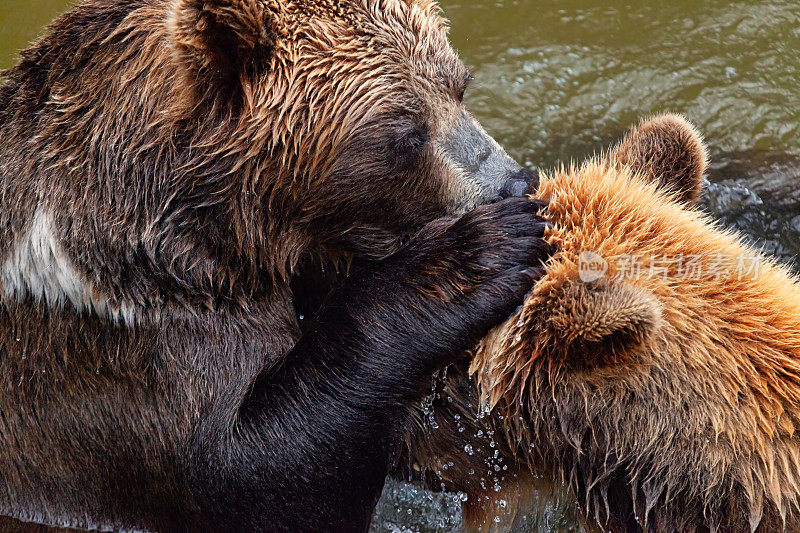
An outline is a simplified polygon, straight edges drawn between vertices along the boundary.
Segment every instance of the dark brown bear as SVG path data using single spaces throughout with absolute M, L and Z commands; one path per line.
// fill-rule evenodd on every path
M 420 399 L 433 373 L 454 360 L 520 304 L 534 277 L 527 267 L 544 255 L 539 203 L 510 196 L 534 176 L 512 161 L 469 115 L 461 100 L 470 76 L 447 42 L 445 23 L 434 3 L 424 0 L 87 0 L 56 22 L 5 76 L 0 91 L 0 412 L 0 514 L 32 521 L 79 527 L 161 530 L 366 530 L 410 405 Z

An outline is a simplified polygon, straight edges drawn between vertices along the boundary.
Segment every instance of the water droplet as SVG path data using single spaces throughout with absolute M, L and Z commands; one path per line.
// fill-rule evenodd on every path
M 471 445 L 469 444 L 468 444 L 464 446 L 464 448 L 465 452 L 470 455 L 473 455 L 474 451 Z

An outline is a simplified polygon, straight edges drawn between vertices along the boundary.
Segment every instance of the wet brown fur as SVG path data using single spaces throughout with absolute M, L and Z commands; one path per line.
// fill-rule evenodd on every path
M 448 112 L 432 111 L 454 107 L 448 98 L 466 76 L 447 42 L 444 24 L 433 4 L 409 6 L 399 0 L 382 2 L 240 2 L 259 6 L 274 19 L 275 27 L 264 28 L 260 13 L 227 9 L 251 50 L 241 52 L 252 64 L 241 70 L 221 71 L 198 60 L 208 48 L 210 20 L 226 12 L 214 2 L 86 2 L 54 24 L 44 39 L 25 53 L 19 66 L 5 73 L 0 116 L 6 148 L 3 158 L 5 172 L 20 174 L 5 196 L 15 201 L 3 210 L 2 226 L 11 229 L 0 242 L 8 250 L 32 213 L 16 211 L 43 204 L 72 219 L 73 238 L 101 242 L 100 251 L 114 262 L 120 249 L 127 242 L 143 240 L 146 249 L 168 239 L 174 249 L 164 250 L 163 267 L 183 285 L 206 287 L 207 298 L 220 287 L 235 298 L 259 288 L 263 265 L 284 275 L 305 251 L 340 239 L 343 234 L 379 230 L 386 240 L 399 229 L 409 230 L 444 210 L 454 210 L 459 176 L 431 152 L 404 184 L 405 192 L 423 200 L 390 221 L 377 220 L 368 228 L 343 227 L 318 212 L 351 211 L 366 201 L 381 203 L 381 187 L 367 183 L 331 183 L 331 174 L 348 175 L 347 170 L 335 166 L 371 163 L 344 158 L 347 148 L 376 135 L 386 116 L 412 109 L 438 128 L 447 129 Z M 109 276 L 96 273 L 99 288 L 119 299 L 145 299 Z M 78 258 L 84 270 L 94 269 L 95 258 Z M 32 125 L 41 124 L 32 143 L 26 136 Z M 16 148 L 24 141 L 37 156 Z M 77 255 L 86 253 L 77 245 L 70 246 Z M 390 252 L 394 243 L 378 243 Z M 440 176 L 440 180 L 422 179 L 430 174 Z M 166 239 L 164 231 L 179 233 Z
M 687 204 L 692 204 L 697 201 L 702 190 L 697 181 L 705 175 L 707 164 L 707 151 L 698 132 L 686 119 L 678 115 L 669 114 L 657 116 L 643 122 L 631 130 L 612 152 L 608 158 L 616 165 L 628 167 L 649 181 L 657 183 L 661 188 L 676 194 L 676 199 Z
M 34 252 L 69 266 L 82 294 L 0 288 L 0 513 L 50 524 L 167 530 L 278 527 L 283 519 L 340 529 L 364 522 L 386 475 L 380 454 L 392 444 L 358 434 L 352 440 L 377 455 L 374 471 L 343 470 L 341 464 L 301 447 L 339 423 L 384 432 L 384 412 L 415 397 L 408 375 L 428 370 L 428 358 L 405 373 L 395 364 L 409 346 L 411 316 L 426 319 L 419 298 L 429 303 L 454 285 L 427 263 L 407 273 L 410 278 L 423 271 L 439 277 L 391 294 L 404 306 L 392 330 L 374 322 L 389 302 L 351 302 L 333 311 L 327 325 L 347 325 L 311 348 L 365 374 L 355 386 L 346 371 L 325 360 L 310 369 L 303 387 L 287 391 L 269 381 L 306 330 L 301 315 L 312 315 L 346 271 L 334 268 L 354 257 L 367 263 L 391 255 L 408 235 L 435 218 L 460 215 L 481 203 L 474 180 L 446 158 L 441 141 L 465 111 L 461 99 L 469 74 L 447 42 L 447 27 L 435 2 L 399 0 L 314 1 L 310 0 L 85 0 L 59 19 L 2 79 L 0 103 L 0 271 L 37 227 L 49 243 L 32 242 Z M 476 263 L 479 276 L 460 278 L 461 298 L 512 252 L 527 259 L 534 246 L 509 243 L 505 254 L 480 255 L 509 234 L 499 205 L 494 217 L 484 214 L 462 224 L 464 231 L 487 241 L 475 246 L 463 235 L 449 234 L 450 218 L 430 230 L 441 239 L 452 237 L 452 250 L 439 253 L 410 249 L 415 265 L 425 259 L 435 265 Z M 364 491 L 295 489 L 320 475 L 285 482 L 318 506 L 281 502 L 285 490 L 268 490 L 260 476 L 275 480 L 264 460 L 358 478 Z M 341 413 L 304 410 L 318 391 L 360 395 L 370 385 L 381 392 L 338 403 Z M 337 351 L 340 336 L 369 330 L 366 339 L 385 337 L 356 358 L 352 341 Z M 466 336 L 446 331 L 427 344 L 441 351 L 419 353 L 444 365 L 446 345 Z M 279 400 L 256 395 L 257 385 L 298 404 L 286 414 Z M 395 262 L 380 293 L 405 283 Z M 527 200 L 505 219 L 534 221 Z M 284 423 L 298 432 L 281 436 L 269 433 Z M 347 497 L 353 509 L 320 504 Z M 297 515 L 284 518 L 273 510 L 284 504 Z M 282 446 L 259 447 L 278 438 Z M 374 457 L 353 452 L 353 460 Z
M 606 531 L 796 531 L 800 526 L 800 321 L 800 289 L 796 277 L 684 203 L 697 198 L 706 153 L 693 129 L 678 117 L 666 116 L 642 124 L 609 159 L 598 159 L 545 177 L 536 197 L 550 202 L 546 217 L 555 225 L 547 238 L 560 248 L 523 308 L 482 342 L 471 365 L 484 401 L 488 403 L 514 457 L 529 464 L 533 472 L 569 489 L 585 516 Z M 609 272 L 598 280 L 586 284 L 579 278 L 580 253 L 591 250 L 609 262 Z M 712 269 L 719 257 L 759 257 L 759 275 L 742 271 Z M 622 276 L 624 254 L 634 254 L 646 258 L 641 276 Z M 682 275 L 679 255 L 697 261 L 702 271 L 695 277 Z

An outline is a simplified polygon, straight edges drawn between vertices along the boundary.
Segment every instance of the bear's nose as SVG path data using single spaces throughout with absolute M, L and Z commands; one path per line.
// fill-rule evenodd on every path
M 499 195 L 501 199 L 505 199 L 515 197 L 519 197 L 527 193 L 534 193 L 538 187 L 539 181 L 538 173 L 532 171 L 526 168 L 522 168 L 515 172 L 508 178 L 499 191 Z

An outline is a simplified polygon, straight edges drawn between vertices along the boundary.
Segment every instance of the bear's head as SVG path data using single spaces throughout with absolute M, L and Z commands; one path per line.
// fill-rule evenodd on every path
M 662 339 L 663 328 L 671 329 L 665 322 L 676 318 L 663 302 L 686 297 L 675 280 L 685 268 L 706 266 L 709 249 L 716 252 L 721 243 L 700 214 L 688 209 L 698 199 L 707 162 L 706 149 L 697 132 L 684 118 L 674 115 L 663 115 L 644 121 L 608 154 L 543 179 L 536 197 L 549 202 L 546 217 L 554 225 L 547 238 L 559 251 L 546 266 L 544 276 L 514 318 L 495 330 L 479 347 L 473 366 L 493 405 L 500 400 L 499 391 L 521 394 L 537 384 L 527 382 L 529 378 L 559 380 L 567 375 L 618 372 L 617 366 L 645 357 Z M 671 328 L 688 328 L 685 324 L 671 324 Z M 691 276 L 684 283 L 695 283 Z
M 327 278 L 334 269 L 320 267 L 331 259 L 381 259 L 396 250 L 403 238 L 434 218 L 456 216 L 476 206 L 522 192 L 537 177 L 513 161 L 469 114 L 462 99 L 471 76 L 448 43 L 446 23 L 432 0 L 166 0 L 154 2 L 115 2 L 87 0 L 56 21 L 38 43 L 21 54 L 20 64 L 5 73 L 0 96 L 0 122 L 7 142 L 0 150 L 6 164 L 20 172 L 19 186 L 3 208 L 12 220 L 31 220 L 58 243 L 76 274 L 92 287 L 71 299 L 94 301 L 96 291 L 111 303 L 92 307 L 147 307 L 168 302 L 243 302 L 299 279 Z M 324 293 L 341 275 L 337 272 L 311 293 Z M 0 245 L 10 246 L 18 236 L 0 234 Z M 62 287 L 52 292 L 63 300 Z
M 549 203 L 544 215 L 553 225 L 546 237 L 558 248 L 524 305 L 510 320 L 493 331 L 478 347 L 472 365 L 473 375 L 511 454 L 578 498 L 584 518 L 598 520 L 603 529 L 668 531 L 793 529 L 786 520 L 797 504 L 800 462 L 796 433 L 800 427 L 800 344 L 797 278 L 689 205 L 697 198 L 706 161 L 705 148 L 691 126 L 679 116 L 663 116 L 643 123 L 607 156 L 542 178 L 537 197 Z
M 504 531 L 540 513 L 552 492 L 558 500 L 563 488 L 543 473 L 539 453 L 547 454 L 549 442 L 538 431 L 537 421 L 558 425 L 570 416 L 544 400 L 550 400 L 549 392 L 562 386 L 548 380 L 567 380 L 580 390 L 584 381 L 600 375 L 617 376 L 626 363 L 647 352 L 663 323 L 662 304 L 648 288 L 623 280 L 618 283 L 608 262 L 622 251 L 648 253 L 638 250 L 644 240 L 663 238 L 689 239 L 685 232 L 671 236 L 676 220 L 696 217 L 687 209 L 698 198 L 706 165 L 706 149 L 693 127 L 681 117 L 666 114 L 641 122 L 611 152 L 569 172 L 563 171 L 543 179 L 537 196 L 550 202 L 545 215 L 554 225 L 548 236 L 557 251 L 524 306 L 508 321 L 493 331 L 478 347 L 471 367 L 472 379 L 464 364 L 451 367 L 437 383 L 427 413 L 414 412 L 415 422 L 408 430 L 396 475 L 422 483 L 432 488 L 465 493 L 464 518 L 468 530 Z M 576 508 L 565 500 L 564 512 L 571 516 Z M 573 393 L 576 404 L 581 396 Z
M 230 168 L 237 180 L 227 184 L 229 195 L 254 194 L 255 220 L 307 244 L 340 247 L 375 257 L 391 251 L 396 238 L 437 217 L 462 214 L 480 204 L 522 193 L 536 176 L 513 161 L 468 112 L 462 99 L 472 76 L 448 43 L 446 23 L 433 0 L 172 0 L 167 28 L 180 81 L 175 85 L 175 113 L 205 122 L 206 144 L 219 147 L 206 154 L 213 169 Z

